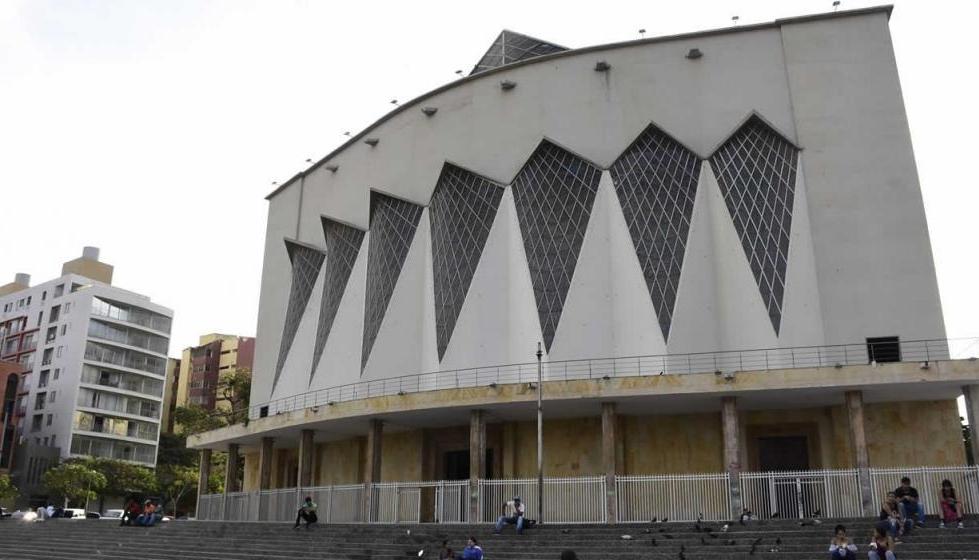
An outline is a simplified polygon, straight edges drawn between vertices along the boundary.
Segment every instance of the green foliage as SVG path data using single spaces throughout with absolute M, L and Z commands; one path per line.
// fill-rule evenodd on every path
M 196 467 L 199 462 L 199 453 L 195 450 L 186 448 L 186 436 L 178 434 L 161 433 L 159 443 L 157 462 L 158 465 L 172 465 L 192 467 Z
M 80 462 L 65 462 L 45 472 L 42 478 L 42 483 L 51 495 L 63 496 L 66 507 L 69 502 L 82 503 L 94 500 L 107 484 L 107 478 L 101 473 Z
M 12 483 L 8 474 L 0 474 L 0 500 L 6 501 L 15 499 L 19 494 L 19 490 Z
M 179 435 L 184 438 L 188 436 L 208 431 L 217 429 L 228 424 L 222 415 L 214 413 L 196 405 L 183 407 L 176 407 L 174 410 L 174 420 L 179 429 Z
M 251 389 L 251 371 L 245 368 L 238 368 L 220 377 L 217 386 L 217 394 L 218 410 L 223 413 L 225 422 L 230 425 L 236 424 L 246 419 Z M 222 402 L 228 404 L 226 409 L 220 406 Z
M 182 500 L 196 492 L 198 480 L 198 471 L 195 467 L 167 464 L 159 464 L 156 473 L 157 485 L 162 495 L 164 509 L 172 503 L 172 510 L 175 516 Z

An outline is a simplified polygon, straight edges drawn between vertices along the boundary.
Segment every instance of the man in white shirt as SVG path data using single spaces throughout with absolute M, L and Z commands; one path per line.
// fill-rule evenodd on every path
M 516 525 L 516 531 L 518 535 L 523 533 L 525 507 L 518 495 L 505 504 L 503 510 L 503 514 L 498 519 L 493 533 L 500 534 L 505 524 L 512 524 Z

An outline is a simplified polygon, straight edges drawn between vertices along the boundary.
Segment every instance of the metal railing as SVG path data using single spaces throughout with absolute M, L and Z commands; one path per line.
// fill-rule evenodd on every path
M 480 522 L 495 522 L 498 516 L 503 514 L 505 503 L 519 495 L 525 505 L 525 516 L 531 519 L 542 519 L 549 523 L 603 523 L 607 520 L 605 503 L 606 495 L 606 481 L 604 476 L 590 477 L 558 478 L 545 478 L 543 491 L 544 509 L 542 518 L 537 498 L 537 479 L 501 480 L 479 480 L 479 502 Z
M 544 380 L 555 381 L 718 372 L 754 371 L 865 365 L 871 362 L 867 342 L 849 344 L 641 356 L 544 362 L 541 373 Z M 537 362 L 469 368 L 409 375 L 354 383 L 307 392 L 250 406 L 248 414 L 252 418 L 373 397 L 400 395 L 425 391 L 536 382 L 537 376 Z M 903 362 L 926 362 L 979 356 L 979 338 L 900 341 L 899 346 L 886 348 L 887 355 Z M 883 355 L 885 350 L 882 345 L 878 352 Z
M 731 517 L 731 504 L 730 479 L 728 473 L 709 473 L 705 474 L 687 474 L 644 476 L 616 476 L 618 519 L 623 522 L 647 522 L 655 518 L 679 521 L 694 521 L 701 516 L 705 520 L 725 520 Z
M 843 470 L 795 471 L 777 472 L 747 472 L 740 475 L 741 494 L 744 506 L 761 519 L 776 516 L 783 518 L 806 518 L 817 516 L 836 518 L 847 517 L 858 517 L 862 515 L 858 473 L 856 469 Z
M 901 485 L 900 479 L 906 476 L 911 479 L 911 485 L 919 491 L 919 501 L 924 507 L 927 514 L 934 515 L 941 515 L 940 504 L 940 491 L 942 481 L 947 479 L 952 483 L 958 499 L 962 502 L 964 513 L 979 513 L 979 466 L 952 466 L 954 467 L 870 468 L 872 499 L 881 503 L 889 491 L 893 491 Z
M 365 500 L 366 484 L 306 487 L 200 496 L 198 518 L 203 520 L 252 521 L 294 521 L 301 500 L 308 495 L 318 504 L 319 521 L 326 523 L 494 523 L 508 501 L 519 495 L 524 502 L 526 518 L 541 520 L 535 479 L 478 480 L 478 517 L 470 519 L 469 480 L 376 483 L 370 486 L 371 500 Z M 862 516 L 859 475 L 856 469 L 741 473 L 739 479 L 743 504 L 758 518 L 854 518 Z M 648 522 L 654 518 L 680 522 L 730 520 L 733 514 L 731 509 L 732 481 L 727 473 L 616 476 L 614 492 L 619 522 Z M 873 498 L 880 499 L 900 485 L 900 477 L 909 475 L 928 514 L 938 514 L 941 482 L 950 479 L 967 513 L 979 513 L 979 467 L 973 466 L 869 469 Z M 606 480 L 603 476 L 544 478 L 544 523 L 579 524 L 608 522 Z

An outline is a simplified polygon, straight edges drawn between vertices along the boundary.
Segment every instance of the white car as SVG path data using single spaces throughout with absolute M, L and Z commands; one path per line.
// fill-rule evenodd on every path
M 86 513 L 84 509 L 80 508 L 68 508 L 64 510 L 63 518 L 70 519 L 86 519 Z
M 124 509 L 108 509 L 101 515 L 101 519 L 116 520 L 120 520 L 124 512 Z

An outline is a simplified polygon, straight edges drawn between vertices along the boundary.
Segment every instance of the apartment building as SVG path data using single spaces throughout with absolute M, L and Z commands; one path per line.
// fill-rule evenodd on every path
M 106 457 L 152 466 L 156 461 L 170 332 L 173 312 L 144 296 L 112 285 L 113 266 L 99 261 L 99 249 L 85 246 L 82 257 L 65 263 L 60 277 L 32 286 L 28 275 L 18 273 L 14 282 L 0 287 L 0 359 L 20 363 L 23 379 L 15 405 L 17 442 L 22 449 L 16 467 L 23 485 L 29 487 L 37 483 L 43 470 L 34 459 L 43 456 L 63 459 L 76 456 Z

